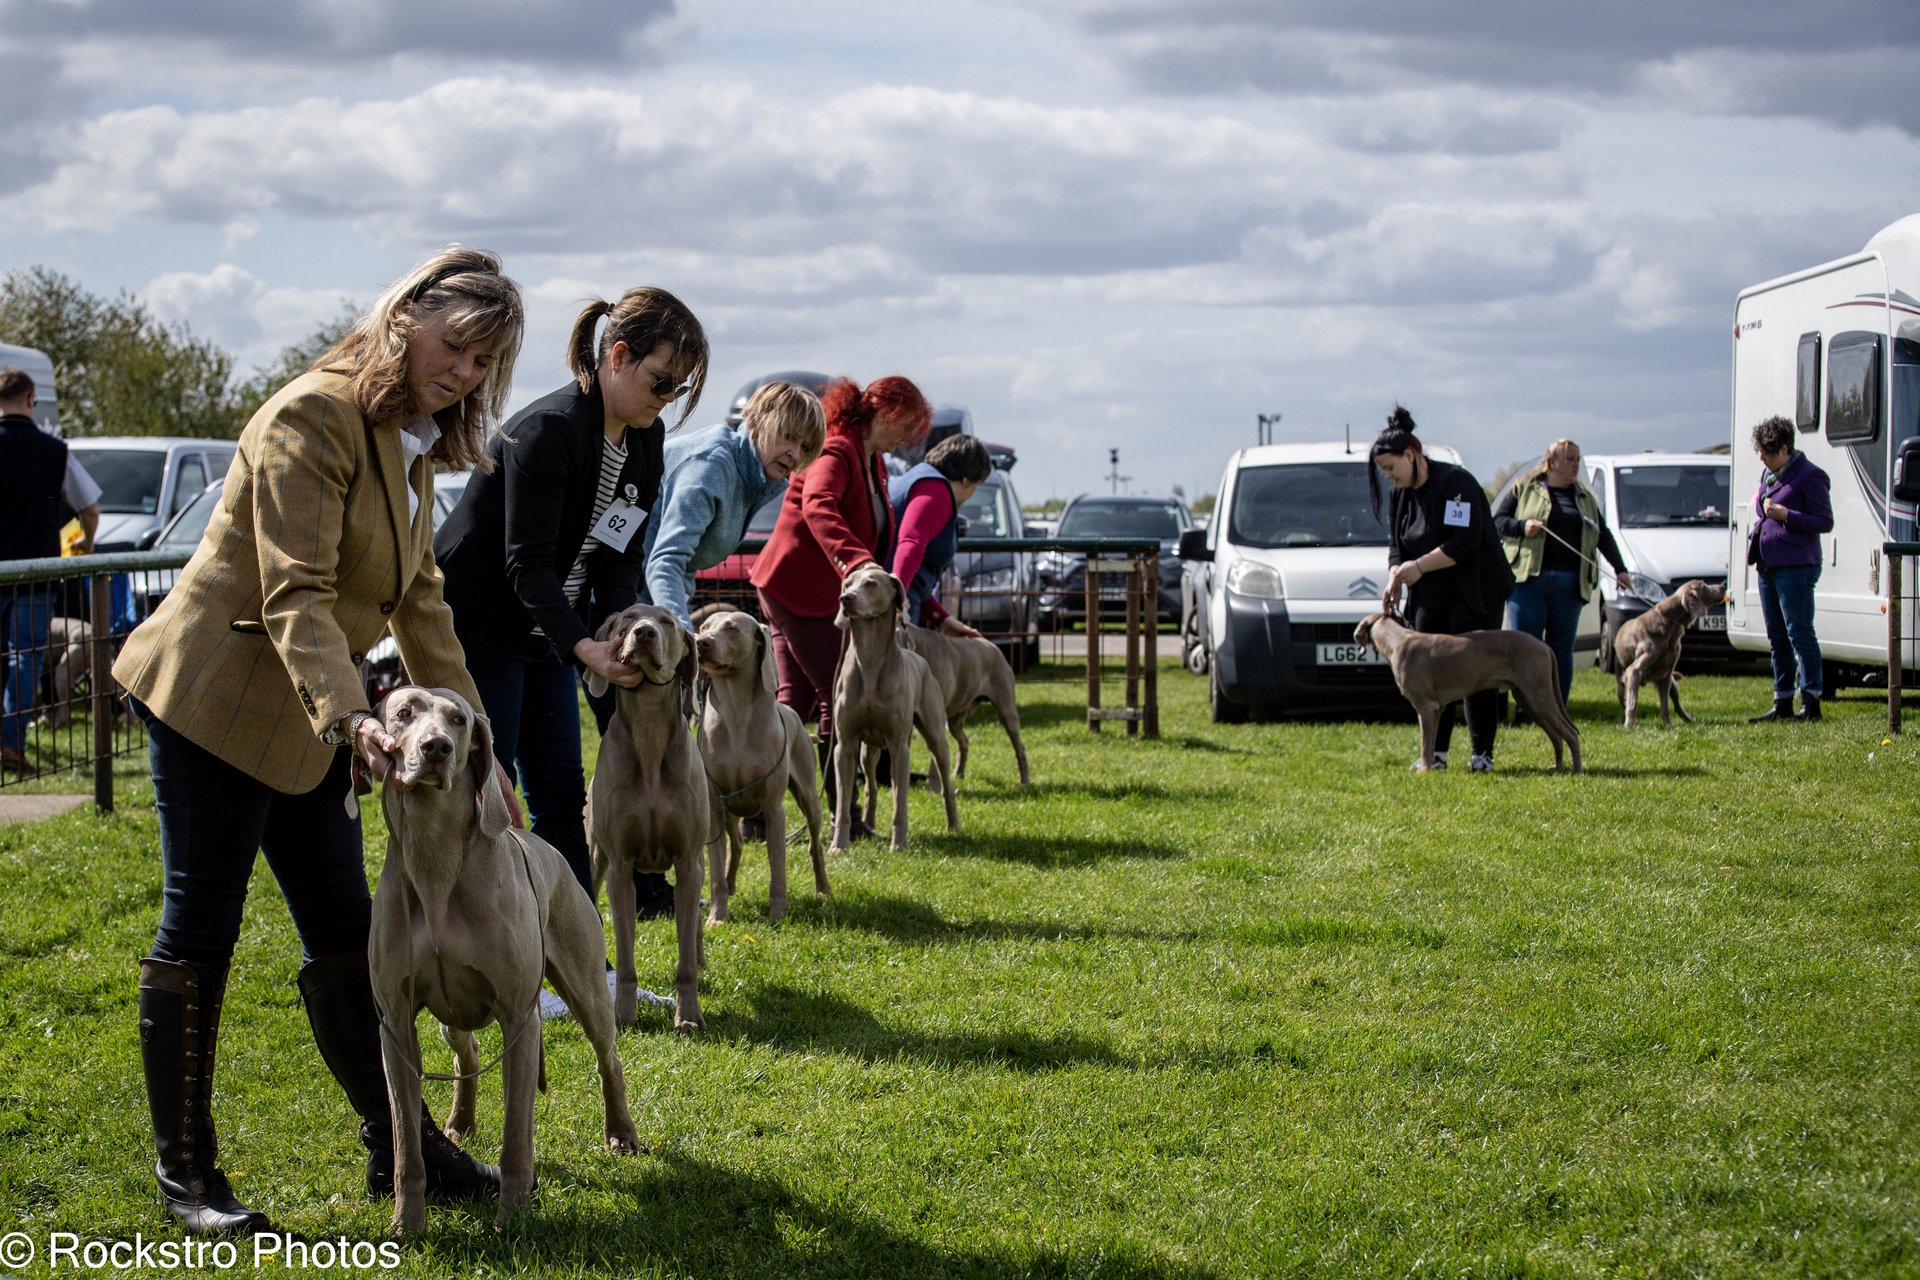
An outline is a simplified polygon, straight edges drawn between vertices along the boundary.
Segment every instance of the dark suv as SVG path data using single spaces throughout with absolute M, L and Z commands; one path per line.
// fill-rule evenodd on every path
M 1083 495 L 1072 499 L 1063 510 L 1053 533 L 1061 539 L 1100 537 L 1154 538 L 1160 542 L 1157 619 L 1161 622 L 1180 622 L 1183 567 L 1177 553 L 1180 534 L 1194 525 L 1190 512 L 1182 500 L 1170 497 Z M 1036 564 L 1042 619 L 1047 626 L 1085 618 L 1085 554 L 1068 551 L 1040 552 Z M 1124 609 L 1124 578 L 1109 574 L 1101 585 L 1102 608 Z

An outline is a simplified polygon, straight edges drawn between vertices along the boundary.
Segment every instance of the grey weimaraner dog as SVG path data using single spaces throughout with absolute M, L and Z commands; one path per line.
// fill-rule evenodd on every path
M 771 875 L 768 921 L 780 922 L 787 908 L 785 793 L 792 792 L 806 823 L 817 895 L 829 893 L 821 833 L 821 818 L 814 745 L 795 711 L 775 700 L 778 681 L 770 631 L 746 613 L 724 610 L 702 622 L 694 644 L 701 683 L 706 690 L 699 745 L 716 812 L 714 826 L 724 826 L 724 842 L 718 830 L 707 848 L 710 871 L 710 923 L 725 921 L 741 857 L 741 817 L 764 816 Z
M 632 1153 L 639 1148 L 614 1035 L 612 1002 L 602 978 L 604 946 L 599 915 L 555 848 L 529 833 L 512 829 L 496 781 L 489 723 L 451 691 L 408 686 L 393 691 L 382 703 L 381 718 L 398 744 L 397 761 L 381 797 L 391 839 L 373 901 L 369 958 L 392 1114 L 418 1115 L 422 1106 L 421 1054 L 415 1019 L 423 1007 L 435 1016 L 459 1066 L 447 1133 L 459 1140 L 473 1133 L 479 1061 L 473 1030 L 495 1021 L 502 1027 L 504 1108 L 499 1216 L 502 1222 L 528 1202 L 533 1180 L 534 1092 L 545 1088 L 542 1028 L 537 1001 L 543 976 L 557 987 L 594 1047 L 601 1082 L 605 1142 L 616 1151 Z M 425 1223 L 425 1173 L 417 1125 L 396 1125 L 394 1230 L 418 1231 Z
M 1617 697 L 1624 709 L 1624 727 L 1634 728 L 1641 688 L 1651 686 L 1658 691 L 1662 727 L 1671 727 L 1668 702 L 1686 723 L 1693 722 L 1680 703 L 1677 667 L 1685 634 L 1708 610 L 1727 601 L 1726 590 L 1696 579 L 1688 582 L 1645 613 L 1624 623 L 1614 640 Z
M 1494 688 L 1507 688 L 1552 740 L 1557 770 L 1563 766 L 1562 745 L 1571 750 L 1573 773 L 1582 772 L 1579 734 L 1560 702 L 1556 660 L 1551 650 L 1538 639 L 1513 631 L 1483 630 L 1454 635 L 1418 633 L 1390 614 L 1375 611 L 1357 626 L 1354 637 L 1357 644 L 1373 646 L 1387 659 L 1399 688 L 1413 705 L 1420 719 L 1421 732 L 1420 770 L 1432 769 L 1440 713 L 1445 706 L 1474 693 Z
M 1003 653 L 992 641 L 979 637 L 954 637 L 913 625 L 903 625 L 901 633 L 907 644 L 927 662 L 942 690 L 948 729 L 959 748 L 954 776 L 964 779 L 970 744 L 964 725 L 981 700 L 991 703 L 1014 748 L 1021 787 L 1031 786 L 1029 768 L 1021 736 L 1013 673 Z
M 870 826 L 876 810 L 875 772 L 879 751 L 890 751 L 894 807 L 892 848 L 905 849 L 908 837 L 909 744 L 916 725 L 927 743 L 933 763 L 928 775 L 942 788 L 949 832 L 960 830 L 949 756 L 942 693 L 925 660 L 898 641 L 899 615 L 906 594 L 898 579 L 872 561 L 851 571 L 843 582 L 836 623 L 850 632 L 851 643 L 841 656 L 834 683 L 833 719 L 836 796 L 832 849 L 844 852 L 850 840 L 859 760 L 855 756 L 864 747 L 865 774 L 869 781 L 867 815 Z
M 673 871 L 678 958 L 675 973 L 675 1028 L 682 1030 L 704 1029 L 697 996 L 697 973 L 704 960 L 699 900 L 703 856 L 711 815 L 706 776 L 688 725 L 692 716 L 695 663 L 692 638 L 670 611 L 651 605 L 633 605 L 604 622 L 596 638 L 615 641 L 617 657 L 644 677 L 636 687 L 615 689 L 615 710 L 603 739 L 588 798 L 588 828 L 596 888 L 605 881 L 614 928 L 616 957 L 615 1020 L 624 1027 L 634 1023 L 637 985 L 634 966 L 635 904 L 632 871 Z M 587 687 L 598 696 L 609 687 L 600 677 L 590 674 Z

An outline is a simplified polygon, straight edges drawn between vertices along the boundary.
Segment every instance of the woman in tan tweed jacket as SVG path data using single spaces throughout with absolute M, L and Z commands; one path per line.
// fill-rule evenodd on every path
M 433 256 L 387 290 L 334 348 L 266 403 L 245 427 L 217 509 L 196 552 L 161 606 L 130 637 L 112 670 L 147 724 L 161 835 L 165 896 L 153 954 L 141 962 L 138 994 L 142 1056 L 158 1157 L 155 1173 L 163 1201 L 191 1234 L 268 1230 L 266 1216 L 239 1203 L 217 1163 L 210 1099 L 224 991 L 256 852 L 263 852 L 287 902 L 304 948 L 299 985 L 321 1056 L 361 1117 L 369 1194 L 391 1192 L 392 1127 L 367 964 L 370 903 L 350 757 L 384 778 L 394 743 L 369 707 L 359 669 L 365 653 L 389 628 L 415 681 L 453 689 L 478 706 L 432 553 L 432 465 L 483 466 L 485 436 L 502 415 L 524 324 L 520 292 L 491 253 L 454 247 Z M 466 1155 L 423 1116 L 430 1189 L 453 1195 L 497 1191 L 497 1172 Z

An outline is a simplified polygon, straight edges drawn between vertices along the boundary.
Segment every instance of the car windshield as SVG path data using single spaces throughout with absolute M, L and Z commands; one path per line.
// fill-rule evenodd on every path
M 1387 545 L 1389 539 L 1386 527 L 1372 515 L 1366 461 L 1350 461 L 1262 466 L 1242 469 L 1235 482 L 1227 539 L 1236 545 L 1258 548 Z
M 1616 467 L 1619 523 L 1628 528 L 1684 525 L 1726 528 L 1728 524 L 1729 465 L 1725 464 L 1700 464 L 1692 465 L 1640 465 Z
M 1057 534 L 1062 537 L 1119 537 L 1152 538 L 1165 541 L 1177 539 L 1182 528 L 1178 508 L 1170 503 L 1115 503 L 1094 500 L 1075 503 L 1064 512 Z
M 770 534 L 774 529 L 785 498 L 785 489 L 781 492 L 769 498 L 760 505 L 751 516 L 746 528 L 746 535 L 764 537 Z
M 1003 488 L 990 475 L 961 508 L 961 515 L 968 521 L 968 537 L 1001 537 L 1012 536 Z
M 72 448 L 73 453 L 100 488 L 99 511 L 104 514 L 155 514 L 158 510 L 166 457 L 165 451 L 87 448 L 76 444 Z
M 156 546 L 172 550 L 191 550 L 197 547 L 223 492 L 223 481 L 217 481 L 204 490 L 176 517 Z

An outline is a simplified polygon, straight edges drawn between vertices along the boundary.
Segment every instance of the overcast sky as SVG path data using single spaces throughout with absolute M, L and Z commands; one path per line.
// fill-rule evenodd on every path
M 717 422 L 740 381 L 778 368 L 911 377 L 938 403 L 968 405 L 981 435 L 1019 450 L 1015 479 L 1028 501 L 1104 487 L 1110 446 L 1135 492 L 1212 492 L 1229 452 L 1254 440 L 1256 413 L 1282 412 L 1281 440 L 1369 437 L 1397 399 L 1482 475 L 1570 434 L 1592 452 L 1691 447 L 1727 439 L 1731 303 L 1740 287 L 1857 250 L 1878 228 L 1920 208 L 1920 5 L 1908 0 L 1541 3 L 1536 0 L 952 0 L 938 7 L 844 0 L 810 3 L 440 0 L 0 0 L 0 269 L 42 262 L 105 294 L 127 289 L 255 365 L 450 240 L 496 249 L 529 295 L 516 405 L 564 382 L 563 334 L 584 299 L 648 282 L 676 291 L 703 319 L 714 347 L 713 379 L 693 422 Z

